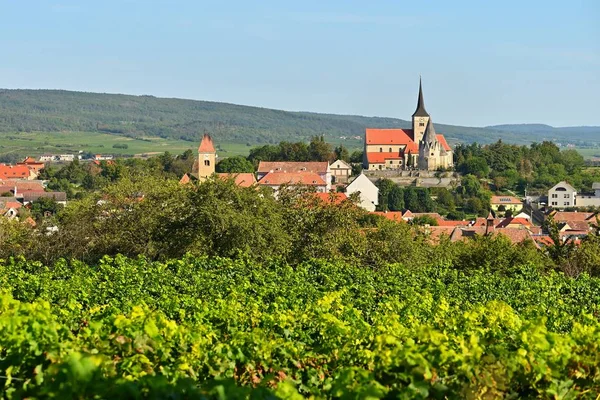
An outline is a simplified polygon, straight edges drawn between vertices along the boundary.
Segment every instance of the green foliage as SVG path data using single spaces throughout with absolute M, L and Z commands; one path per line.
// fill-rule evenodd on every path
M 511 398 L 597 397 L 600 392 L 600 324 L 598 320 L 600 281 L 585 275 L 573 280 L 557 273 L 544 274 L 527 265 L 527 260 L 508 260 L 502 252 L 498 261 L 523 263 L 508 274 L 477 268 L 467 271 L 450 270 L 439 262 L 436 267 L 416 270 L 393 264 L 379 269 L 313 260 L 294 267 L 273 261 L 262 264 L 241 260 L 187 257 L 162 263 L 122 257 L 105 258 L 95 266 L 62 261 L 50 267 L 20 259 L 0 262 L 0 282 L 6 294 L 0 296 L 0 367 L 5 378 L 0 391 L 5 398 L 125 398 L 129 397 L 172 398 L 406 398 L 478 398 L 487 396 Z M 482 237 L 478 255 L 499 244 Z
M 251 173 L 255 172 L 253 164 L 244 157 L 238 156 L 225 158 L 217 163 L 216 168 L 216 172 L 221 173 Z

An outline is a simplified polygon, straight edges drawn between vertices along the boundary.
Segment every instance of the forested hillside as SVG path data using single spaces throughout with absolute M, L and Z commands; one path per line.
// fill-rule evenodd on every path
M 366 127 L 380 128 L 409 127 L 409 121 L 389 118 L 336 115 L 301 112 L 292 112 L 213 102 L 125 95 L 89 93 L 54 90 L 0 90 L 0 132 L 39 131 L 63 131 L 104 132 L 134 137 L 153 136 L 198 141 L 200 132 L 209 131 L 217 141 L 223 141 L 256 144 L 275 143 L 285 140 L 307 140 L 314 135 L 323 135 L 330 138 L 334 137 L 363 135 Z M 446 134 L 452 142 L 467 142 L 490 143 L 500 139 L 514 143 L 528 143 L 542 138 L 533 133 L 526 136 L 517 131 L 444 125 L 436 123 L 437 130 Z M 412 110 L 405 110 L 408 118 Z M 570 140 L 576 140 L 578 136 L 571 136 Z

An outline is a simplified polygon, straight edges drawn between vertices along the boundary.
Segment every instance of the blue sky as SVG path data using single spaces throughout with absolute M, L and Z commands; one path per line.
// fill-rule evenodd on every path
M 228 102 L 282 109 L 409 118 L 415 108 L 419 75 L 423 76 L 426 107 L 436 122 L 475 126 L 505 123 L 543 122 L 556 126 L 600 124 L 600 2 L 596 0 L 572 1 L 369 1 L 314 0 L 292 1 L 200 1 L 104 0 L 100 1 L 0 0 L 0 88 L 54 88 L 97 92 L 141 94 Z

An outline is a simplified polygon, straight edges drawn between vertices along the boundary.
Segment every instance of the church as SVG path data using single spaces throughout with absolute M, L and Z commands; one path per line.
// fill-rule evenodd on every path
M 420 83 L 418 99 L 416 111 L 412 114 L 412 129 L 366 129 L 364 148 L 363 167 L 367 170 L 408 170 L 413 169 L 435 171 L 433 170 L 453 168 L 453 151 L 442 134 L 436 133 L 432 120 L 425 108 L 421 81 Z

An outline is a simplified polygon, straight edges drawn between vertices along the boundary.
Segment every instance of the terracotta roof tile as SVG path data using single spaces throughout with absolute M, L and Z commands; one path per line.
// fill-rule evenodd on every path
M 368 152 L 367 155 L 367 159 L 370 164 L 385 163 L 387 159 L 388 160 L 402 160 L 403 158 L 399 153 L 395 152 Z
M 377 215 L 396 222 L 405 222 L 402 218 L 403 214 L 401 211 L 389 211 L 385 212 L 379 211 L 374 211 L 376 212 L 371 212 L 371 214 Z
M 197 152 L 204 153 L 212 153 L 216 152 L 215 149 L 211 136 L 207 134 L 204 134 Z
M 279 172 L 286 172 L 290 173 L 295 172 L 310 172 L 318 174 L 326 174 L 330 166 L 328 162 L 279 162 L 259 161 L 258 173 Z
M 491 200 L 491 204 L 513 204 L 517 205 L 522 204 L 522 202 L 519 198 L 512 196 L 492 196 Z
M 579 221 L 583 221 L 587 220 L 594 215 L 594 213 L 582 212 L 569 212 L 559 211 L 551 214 L 556 222 Z
M 237 186 L 244 187 L 251 187 L 257 183 L 256 179 L 253 173 L 217 173 L 217 176 L 222 179 L 233 178 Z
M 400 145 L 405 145 L 413 141 L 414 134 L 412 129 L 372 129 L 368 128 L 366 131 L 366 145 L 387 145 L 391 144 Z
M 437 134 L 436 136 L 438 141 L 439 141 L 442 146 L 443 149 L 447 151 L 451 151 L 452 150 L 450 146 L 448 144 L 443 134 Z
M 313 194 L 314 196 L 322 201 L 327 204 L 333 204 L 338 205 L 349 199 L 345 193 L 335 192 L 330 192 L 328 193 L 315 193 Z
M 322 178 L 318 174 L 311 172 L 268 172 L 258 183 L 262 185 L 274 185 L 276 186 L 285 184 L 296 185 L 324 186 L 326 185 Z

